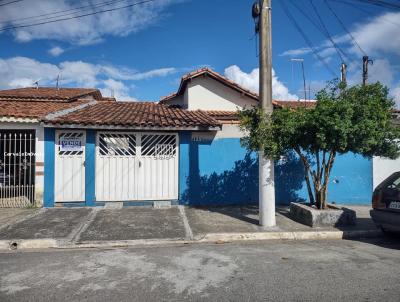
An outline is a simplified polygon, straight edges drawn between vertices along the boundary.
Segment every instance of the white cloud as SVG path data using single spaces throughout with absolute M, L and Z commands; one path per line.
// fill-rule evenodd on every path
M 56 57 L 62 54 L 65 50 L 62 48 L 58 46 L 57 46 L 50 48 L 48 51 L 49 54 L 55 57 Z
M 254 69 L 249 73 L 243 72 L 237 65 L 232 65 L 225 69 L 225 76 L 231 80 L 244 87 L 254 92 L 258 93 L 259 85 L 259 68 Z M 290 93 L 287 87 L 283 83 L 279 81 L 278 77 L 276 75 L 274 70 L 272 70 L 272 93 L 274 99 L 285 100 L 297 100 L 298 96 Z
M 112 79 L 108 79 L 103 81 L 105 87 L 100 89 L 104 97 L 105 96 L 110 96 L 114 97 L 119 101 L 136 101 L 136 99 L 130 96 L 129 93 L 129 87 L 126 86 L 123 82 Z
M 311 53 L 312 50 L 310 48 L 306 47 L 302 47 L 302 48 L 287 50 L 280 54 L 280 56 L 289 56 L 293 57 L 301 55 L 305 55 L 306 54 Z
M 64 61 L 57 65 L 53 64 L 45 63 L 26 57 L 15 57 L 6 59 L 0 59 L 0 89 L 4 89 L 33 86 L 33 83 L 39 79 L 39 86 L 55 86 L 56 77 L 60 75 L 60 86 L 87 87 L 95 87 L 101 89 L 108 97 L 112 90 L 117 100 L 136 100 L 130 94 L 131 90 L 134 86 L 132 81 L 136 81 L 156 77 L 164 77 L 180 70 L 173 68 L 163 68 L 142 72 L 138 72 L 128 68 L 109 65 L 94 64 L 81 61 Z
M 400 25 L 400 12 L 387 12 L 361 23 L 355 24 L 350 31 L 356 42 L 360 45 L 363 50 L 371 56 L 375 56 L 383 54 L 393 54 L 400 55 L 400 37 L 398 29 Z M 333 37 L 335 43 L 343 49 L 360 55 L 361 53 L 351 36 L 347 34 L 340 35 Z M 326 57 L 331 56 L 336 53 L 330 40 L 323 40 L 316 48 L 322 57 Z M 304 47 L 284 51 L 280 56 L 291 56 L 307 54 L 311 53 L 311 49 Z
M 81 45 L 92 44 L 101 41 L 106 35 L 121 36 L 126 36 L 141 30 L 158 22 L 163 16 L 163 12 L 169 5 L 179 0 L 160 0 L 155 2 L 150 2 L 121 9 L 102 13 L 75 19 L 29 27 L 18 28 L 11 31 L 17 41 L 26 42 L 37 39 L 46 39 L 59 40 Z M 2 11 L 0 23 L 2 27 L 9 27 L 51 21 L 62 18 L 67 18 L 88 13 L 121 7 L 131 4 L 133 2 L 117 1 L 113 1 L 106 5 L 103 0 L 83 0 L 78 2 L 65 0 L 41 0 L 39 1 L 25 1 L 2 7 Z M 44 16 L 40 18 L 29 18 L 31 17 L 61 11 L 69 11 L 67 12 Z M 87 7 L 77 10 L 72 10 L 77 7 Z
M 374 55 L 384 53 L 392 53 L 400 55 L 400 41 L 399 28 L 400 12 L 389 12 L 378 16 L 368 22 L 356 26 L 352 33 L 355 39 L 364 51 L 370 55 Z M 354 52 L 358 52 L 356 45 L 351 47 Z

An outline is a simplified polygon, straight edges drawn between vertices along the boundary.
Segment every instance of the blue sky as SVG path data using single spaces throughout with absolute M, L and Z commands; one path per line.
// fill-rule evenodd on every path
M 38 78 L 41 86 L 54 86 L 57 75 L 61 73 L 61 86 L 94 86 L 100 88 L 106 96 L 112 92 L 121 100 L 155 100 L 176 90 L 183 74 L 203 66 L 208 66 L 256 92 L 258 85 L 258 63 L 251 10 L 252 0 L 157 0 L 153 2 L 125 9 L 72 20 L 0 32 L 0 88 L 9 88 L 29 86 Z M 390 87 L 392 95 L 400 100 L 399 76 L 400 36 L 400 10 L 389 10 L 348 0 L 340 1 L 328 0 L 329 4 L 361 47 L 374 61 L 374 65 L 370 66 L 370 81 L 379 80 Z M 277 0 L 272 0 L 273 38 L 274 98 L 291 99 L 303 96 L 300 63 L 291 63 L 290 58 L 304 58 L 307 83 L 313 92 L 324 86 L 324 82 L 334 77 L 313 54 L 286 15 Z M 0 7 L 1 28 L 36 22 L 40 19 L 20 19 L 63 10 L 70 10 L 76 7 L 92 5 L 79 11 L 83 12 L 123 6 L 138 0 L 107 1 L 114 3 L 100 7 L 107 0 L 87 1 L 45 0 L 24 0 L 16 3 Z M 359 83 L 361 79 L 361 62 L 362 54 L 351 38 L 343 29 L 323 0 L 314 0 L 313 2 L 330 34 L 345 54 L 344 58 L 349 67 L 349 84 Z M 341 60 L 327 38 L 307 20 L 292 3 L 302 8 L 315 23 L 319 22 L 309 0 L 295 1 L 283 0 L 319 53 L 338 77 Z M 71 17 L 78 11 L 69 11 Z M 342 2 L 355 3 L 349 5 Z

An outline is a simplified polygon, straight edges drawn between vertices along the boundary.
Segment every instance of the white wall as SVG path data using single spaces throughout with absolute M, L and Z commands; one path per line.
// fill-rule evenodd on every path
M 257 102 L 249 97 L 244 95 L 233 89 L 209 77 L 198 77 L 190 81 L 187 86 L 188 96 L 188 110 L 195 110 L 199 109 L 204 110 L 220 110 L 235 111 L 239 108 L 240 109 L 244 108 L 245 106 L 249 108 L 253 105 L 257 105 Z
M 44 168 L 42 164 L 44 163 L 44 128 L 37 123 L 12 122 L 0 122 L 0 129 L 3 130 L 9 129 L 12 130 L 35 130 L 36 144 L 36 160 L 35 158 L 36 164 L 36 172 L 43 172 Z M 42 175 L 35 175 L 35 200 L 41 204 L 43 200 L 44 176 Z
M 373 187 L 374 189 L 385 179 L 393 173 L 399 171 L 400 171 L 400 159 L 393 160 L 385 158 L 378 157 L 374 157 L 373 160 Z

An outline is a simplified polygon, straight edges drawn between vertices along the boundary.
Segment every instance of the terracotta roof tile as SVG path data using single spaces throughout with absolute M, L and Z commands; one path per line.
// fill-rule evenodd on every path
M 44 122 L 52 124 L 71 124 L 94 125 L 102 125 L 132 127 L 144 127 L 148 128 L 169 127 L 189 128 L 194 127 L 219 127 L 220 123 L 206 113 L 200 110 L 192 111 L 176 108 L 171 108 L 167 106 L 155 103 L 147 102 L 100 102 L 68 114 L 49 120 L 44 120 Z
M 102 95 L 98 89 L 90 88 L 60 88 L 58 89 L 54 87 L 29 87 L 25 88 L 21 88 L 5 90 L 0 90 L 0 100 L 17 100 L 24 101 L 22 100 L 38 101 L 42 100 L 63 101 L 67 101 L 76 99 L 91 95 L 96 99 L 101 99 Z
M 48 114 L 62 110 L 74 107 L 89 102 L 86 100 L 78 100 L 71 102 L 66 102 L 44 101 L 39 102 L 25 101 L 4 101 L 0 100 L 0 117 L 28 118 L 32 118 L 37 119 L 44 118 Z

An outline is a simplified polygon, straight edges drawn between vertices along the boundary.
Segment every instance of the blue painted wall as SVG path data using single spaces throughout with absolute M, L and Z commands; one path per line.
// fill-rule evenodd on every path
M 256 153 L 250 153 L 242 147 L 238 138 L 226 138 L 203 142 L 191 141 L 191 132 L 180 132 L 179 165 L 179 203 L 189 205 L 221 205 L 254 204 L 258 203 L 258 162 Z M 361 156 L 350 154 L 345 154 L 337 157 L 334 165 L 328 190 L 328 199 L 337 203 L 356 204 L 370 204 L 372 189 L 372 161 Z M 287 204 L 293 201 L 303 201 L 308 199 L 301 161 L 292 153 L 285 161 L 277 162 L 275 166 L 276 200 L 277 204 Z M 44 207 L 54 207 L 54 185 L 55 145 L 55 129 L 45 127 Z M 95 138 L 96 134 L 94 130 L 88 130 L 86 136 L 85 175 L 85 205 L 90 206 L 96 205 L 95 194 Z
M 55 178 L 54 174 L 55 168 L 55 129 L 51 128 L 44 128 L 44 188 L 43 203 L 44 207 L 54 207 L 54 194 Z
M 190 136 L 181 134 L 180 167 L 180 203 L 190 205 L 218 205 L 241 204 L 253 204 L 258 203 L 258 162 L 256 153 L 250 153 L 240 145 L 240 138 L 229 138 L 217 139 L 207 142 L 200 142 L 190 141 Z M 356 204 L 369 204 L 372 192 L 372 164 L 371 160 L 351 154 L 337 156 L 333 170 L 328 190 L 328 199 L 337 203 Z M 288 204 L 293 201 L 303 201 L 308 199 L 302 164 L 295 154 L 291 154 L 285 161 L 276 163 L 275 170 L 276 200 L 277 204 Z
M 86 206 L 94 206 L 95 204 L 95 164 L 96 152 L 95 154 L 96 146 L 96 132 L 93 130 L 87 130 L 86 133 L 85 159 L 85 200 Z

